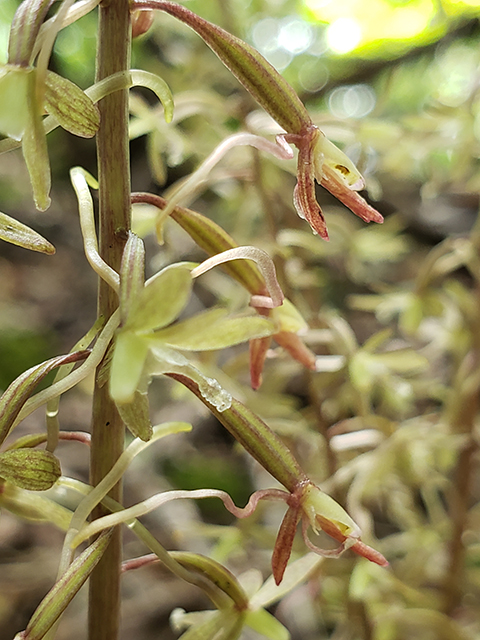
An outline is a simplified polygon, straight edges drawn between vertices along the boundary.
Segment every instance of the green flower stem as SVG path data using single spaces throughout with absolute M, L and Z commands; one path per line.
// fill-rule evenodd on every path
M 27 401 L 18 415 L 12 427 L 13 428 L 21 421 L 42 405 L 59 396 L 75 386 L 93 372 L 100 363 L 104 356 L 108 346 L 119 324 L 119 314 L 117 311 L 109 320 L 97 340 L 88 357 L 84 363 L 64 378 L 53 384 L 49 387 L 33 396 Z
M 135 519 L 127 524 L 129 528 L 146 546 L 149 550 L 153 552 L 166 568 L 179 578 L 202 589 L 215 604 L 220 605 L 224 600 L 218 590 L 211 581 L 196 573 L 191 572 L 175 559 L 175 553 L 169 552 L 164 548 L 147 528 L 139 520 Z M 92 487 L 72 478 L 61 477 L 56 485 L 71 489 L 85 496 L 92 490 Z M 118 512 L 123 510 L 122 505 L 107 496 L 102 499 L 102 504 L 112 513 Z M 72 550 L 64 545 L 63 556 L 70 557 Z
M 185 230 L 196 243 L 200 247 L 211 256 L 239 246 L 233 238 L 218 225 L 198 212 L 176 205 L 170 216 L 175 222 Z M 223 265 L 223 269 L 253 295 L 262 295 L 266 293 L 265 282 L 257 267 L 249 261 L 229 262 Z M 140 203 L 149 204 L 160 209 L 167 207 L 167 201 L 160 196 L 149 193 L 132 193 L 132 204 Z
M 132 4 L 133 9 L 155 9 L 164 11 L 185 23 L 198 34 L 263 108 L 289 133 L 296 134 L 302 134 L 313 124 L 305 107 L 294 90 L 284 78 L 251 46 L 219 27 L 205 20 L 184 7 L 174 2 L 159 0 L 135 0 Z
M 105 97 L 99 104 L 101 122 L 97 137 L 99 200 L 99 254 L 114 271 L 119 272 L 124 247 L 130 227 L 130 177 L 128 123 L 128 92 L 125 88 Z M 118 637 L 120 604 L 120 573 L 122 549 L 121 531 L 118 527 L 113 533 L 110 544 L 92 574 L 90 580 L 89 613 L 89 640 L 114 640 Z M 124 425 L 109 394 L 108 385 L 102 385 L 96 380 L 93 402 L 90 482 L 94 487 L 105 477 L 122 454 L 124 446 Z M 96 80 L 100 81 L 112 74 L 126 72 L 130 69 L 130 53 L 131 39 L 130 8 L 128 0 L 101 3 L 99 10 Z M 118 307 L 118 297 L 109 285 L 99 280 L 98 314 L 109 319 Z M 118 502 L 122 502 L 122 487 L 119 481 L 108 494 Z M 94 519 L 109 512 L 100 504 L 93 513 Z
M 290 451 L 273 431 L 257 416 L 250 410 L 234 398 L 230 407 L 221 411 L 207 401 L 200 391 L 197 383 L 186 376 L 169 372 L 170 377 L 180 382 L 196 395 L 206 405 L 219 421 L 252 456 L 274 477 L 290 492 L 298 491 L 301 486 L 308 484 L 309 480 Z
M 46 423 L 48 436 L 46 450 L 53 452 L 58 444 L 60 430 L 60 426 L 58 416 L 60 400 L 60 395 L 47 402 L 46 413 Z M 74 346 L 71 351 L 83 350 L 87 348 L 104 325 L 104 318 L 100 317 L 91 328 Z M 72 364 L 61 366 L 54 379 L 54 384 L 65 378 L 71 373 L 74 365 Z
M 284 296 L 276 277 L 275 267 L 273 262 L 269 255 L 261 249 L 251 246 L 242 246 L 233 248 L 209 258 L 193 269 L 191 273 L 192 277 L 196 278 L 216 266 L 229 261 L 238 259 L 251 260 L 255 262 L 259 268 L 265 280 L 269 295 L 258 295 L 252 296 L 251 305 L 256 307 L 271 308 L 275 308 L 281 306 L 284 300 Z
M 122 524 L 129 526 L 133 520 L 147 514 L 168 502 L 181 499 L 193 499 L 216 498 L 221 499 L 227 509 L 238 518 L 249 517 L 254 511 L 260 499 L 266 499 L 287 502 L 290 494 L 282 490 L 276 489 L 261 490 L 254 493 L 244 508 L 237 507 L 227 492 L 221 490 L 209 489 L 199 489 L 195 490 L 173 490 L 156 494 L 130 507 L 111 513 L 86 524 L 77 532 L 76 526 L 71 528 L 66 539 L 71 548 L 75 548 L 87 539 L 104 530 Z
M 80 531 L 91 512 L 103 499 L 108 493 L 122 478 L 132 460 L 146 448 L 156 440 L 170 434 L 191 430 L 191 425 L 179 422 L 173 422 L 160 425 L 154 428 L 152 437 L 147 443 L 138 438 L 134 439 L 121 455 L 114 466 L 109 472 L 86 497 L 76 509 L 70 525 L 70 530 L 67 536 L 68 540 L 66 544 Z
M 90 265 L 95 272 L 118 294 L 120 284 L 119 274 L 107 264 L 100 255 L 98 251 L 98 244 L 95 226 L 93 202 L 88 185 L 85 173 L 80 167 L 74 167 L 70 172 L 70 177 L 78 199 L 81 228 L 83 237 L 85 254 Z
M 227 152 L 238 146 L 250 146 L 271 154 L 281 160 L 292 159 L 294 155 L 292 149 L 280 136 L 275 143 L 260 136 L 244 132 L 240 132 L 226 138 L 216 148 L 174 193 L 168 197 L 168 203 L 157 218 L 156 225 L 157 236 L 161 242 L 163 238 L 163 225 L 166 219 L 170 215 L 177 204 L 188 205 L 192 200 L 199 187 L 205 184 L 211 171 L 220 161 Z

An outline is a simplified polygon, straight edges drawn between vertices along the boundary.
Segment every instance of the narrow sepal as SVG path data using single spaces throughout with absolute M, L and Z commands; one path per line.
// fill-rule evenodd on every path
M 136 391 L 132 401 L 128 403 L 117 404 L 117 409 L 123 421 L 133 436 L 137 437 L 146 442 L 152 438 L 153 430 L 150 419 L 148 398 L 147 394 Z
M 119 303 L 121 324 L 125 323 L 127 319 L 129 311 L 134 301 L 137 299 L 144 287 L 145 253 L 144 243 L 140 238 L 131 232 L 129 232 L 128 238 L 123 252 L 120 270 L 120 282 Z
M 41 640 L 62 614 L 78 591 L 85 582 L 101 558 L 110 541 L 111 529 L 101 533 L 97 539 L 88 547 L 84 550 L 55 584 L 39 605 L 30 620 L 25 631 L 17 635 L 15 640 Z
M 45 131 L 43 125 L 40 106 L 37 101 L 36 80 L 36 73 L 33 73 L 28 76 L 29 81 L 27 94 L 28 110 L 28 118 L 27 123 L 22 140 L 22 151 L 27 167 L 33 192 L 34 201 L 37 209 L 44 212 L 50 205 L 51 172 Z
M 249 347 L 250 382 L 252 389 L 256 390 L 261 386 L 263 369 L 267 353 L 271 343 L 271 336 L 267 337 L 250 340 Z
M 274 337 L 275 341 L 282 347 L 296 360 L 309 369 L 315 371 L 316 369 L 316 362 L 317 358 L 315 353 L 308 348 L 297 334 L 285 331 L 275 333 Z
M 366 202 L 365 200 L 357 191 L 347 188 L 343 182 L 327 165 L 323 170 L 323 173 L 319 182 L 325 188 L 356 215 L 366 222 L 375 222 L 381 224 L 384 220 L 383 216 L 373 207 Z
M 55 253 L 55 247 L 47 240 L 35 231 L 17 220 L 5 214 L 0 212 L 0 239 L 20 247 L 34 251 L 52 255 Z
M 165 268 L 149 280 L 133 303 L 124 328 L 137 332 L 147 332 L 168 325 L 176 319 L 187 303 L 191 293 L 192 283 L 192 278 L 190 274 L 190 268 L 186 265 L 179 263 Z
M 117 335 L 112 359 L 110 369 L 110 394 L 113 400 L 118 404 L 129 403 L 133 401 L 135 392 L 138 388 L 149 348 L 148 343 L 145 338 L 130 331 L 120 332 Z
M 275 330 L 275 324 L 268 319 L 256 316 L 233 317 L 229 318 L 225 317 L 227 312 L 223 309 L 212 309 L 169 327 L 156 331 L 152 340 L 160 345 L 164 344 L 181 350 L 204 351 L 221 349 L 236 345 L 254 338 L 259 338 L 272 335 Z

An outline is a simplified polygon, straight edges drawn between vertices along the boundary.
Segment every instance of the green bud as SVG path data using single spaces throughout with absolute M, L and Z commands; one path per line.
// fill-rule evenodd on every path
M 184 229 L 196 243 L 200 247 L 210 256 L 218 254 L 238 246 L 231 236 L 216 223 L 200 213 L 177 205 L 169 216 Z M 222 264 L 221 268 L 245 288 L 253 295 L 265 293 L 265 283 L 257 267 L 251 260 L 235 260 Z M 132 198 L 132 203 L 148 203 L 162 210 L 168 204 L 164 198 L 150 193 L 133 193 Z
M 47 451 L 39 450 L 28 448 L 14 449 L 6 451 L 0 454 L 0 477 L 15 484 L 16 486 L 33 491 L 43 491 L 52 487 L 60 476 L 61 472 L 59 461 L 53 454 Z
M 76 84 L 48 70 L 45 81 L 45 108 L 48 113 L 56 118 L 61 127 L 75 135 L 86 138 L 92 138 L 96 133 L 100 124 L 100 117 L 98 108 L 93 102 Z
M 18 8 L 13 19 L 11 27 L 8 49 L 8 63 L 21 66 L 29 66 L 37 37 L 49 9 L 55 0 L 24 0 Z
M 121 325 L 126 322 L 132 304 L 137 298 L 144 287 L 145 250 L 143 241 L 130 231 L 128 239 L 123 252 L 120 273 L 120 281 L 119 302 L 121 321 Z
M 108 530 L 101 533 L 97 539 L 79 555 L 44 598 L 32 616 L 24 632 L 16 636 L 15 640 L 41 640 L 58 619 L 89 576 L 101 558 L 110 541 L 112 530 Z

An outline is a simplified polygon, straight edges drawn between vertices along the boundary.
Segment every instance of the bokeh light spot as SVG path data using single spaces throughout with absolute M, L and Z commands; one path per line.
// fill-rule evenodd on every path
M 311 26 L 304 21 L 297 18 L 288 18 L 283 22 L 278 35 L 278 42 L 279 46 L 295 55 L 296 55 L 305 51 L 310 47 L 313 41 L 313 31 Z
M 364 84 L 357 84 L 353 85 L 339 87 L 332 91 L 328 99 L 328 104 L 330 112 L 337 118 L 361 118 L 369 114 L 375 106 L 376 102 L 376 96 L 374 91 L 371 86 Z
M 360 25 L 357 21 L 351 18 L 339 18 L 332 23 L 327 29 L 327 43 L 332 51 L 340 54 L 349 52 L 355 49 L 360 42 L 362 37 L 362 33 Z

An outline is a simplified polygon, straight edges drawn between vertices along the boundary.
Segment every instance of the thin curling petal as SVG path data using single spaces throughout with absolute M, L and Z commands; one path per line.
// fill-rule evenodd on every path
M 277 280 L 274 263 L 266 252 L 256 247 L 250 246 L 243 246 L 230 249 L 209 258 L 192 270 L 191 274 L 194 279 L 215 266 L 231 260 L 242 259 L 252 260 L 256 263 L 265 280 L 269 295 L 252 295 L 251 302 L 251 306 L 269 309 L 279 307 L 283 303 L 284 295 Z
M 320 528 L 331 537 L 341 542 L 340 554 L 343 550 L 350 549 L 355 553 L 366 559 L 386 568 L 389 564 L 385 557 L 379 552 L 366 544 L 355 536 L 345 536 L 336 524 L 330 520 L 319 515 L 317 515 L 316 519 Z M 310 543 L 309 547 L 315 550 L 313 545 Z
M 292 357 L 310 370 L 315 371 L 316 369 L 316 354 L 311 351 L 303 342 L 301 338 L 295 333 L 286 331 L 282 331 L 274 334 L 273 339 L 282 347 L 289 352 Z
M 325 188 L 336 198 L 352 211 L 356 215 L 366 222 L 370 222 L 383 223 L 384 219 L 380 213 L 365 201 L 363 197 L 356 191 L 348 187 L 328 165 L 324 165 L 320 180 L 320 184 Z

